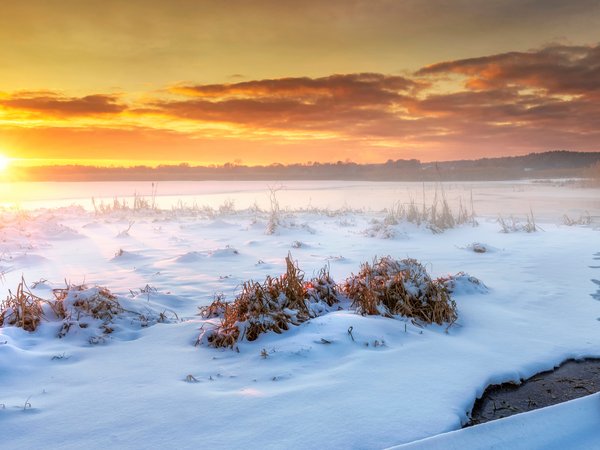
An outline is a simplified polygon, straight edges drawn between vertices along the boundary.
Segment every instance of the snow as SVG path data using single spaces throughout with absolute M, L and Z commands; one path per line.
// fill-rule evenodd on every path
M 387 226 L 394 233 L 371 236 L 366 230 L 386 216 L 376 206 L 391 206 L 406 184 L 318 182 L 311 192 L 313 208 L 307 208 L 309 184 L 294 182 L 297 210 L 283 208 L 281 222 L 274 235 L 266 235 L 268 213 L 250 207 L 256 197 L 267 199 L 267 184 L 242 184 L 207 191 L 234 199 L 236 209 L 170 208 L 175 194 L 200 195 L 181 184 L 167 187 L 161 211 L 119 211 L 98 215 L 86 208 L 66 207 L 60 194 L 50 199 L 53 209 L 4 209 L 0 231 L 0 268 L 4 271 L 0 299 L 15 289 L 23 275 L 36 295 L 51 300 L 53 289 L 64 288 L 66 283 L 107 287 L 133 315 L 123 317 L 101 343 L 89 338 L 100 329 L 91 327 L 58 339 L 59 323 L 48 316 L 33 334 L 12 326 L 0 327 L 0 435 L 5 448 L 100 448 L 108 446 L 120 448 L 384 448 L 412 442 L 408 448 L 490 448 L 490 443 L 504 448 L 595 448 L 600 399 L 595 396 L 456 432 L 467 419 L 467 412 L 488 384 L 524 379 L 570 358 L 600 357 L 600 303 L 592 296 L 598 293 L 600 239 L 598 224 L 600 190 L 528 184 L 473 183 L 459 192 L 473 191 L 479 226 L 464 225 L 436 235 L 424 226 L 405 223 Z M 198 307 L 207 306 L 219 292 L 232 301 L 243 282 L 283 274 L 288 251 L 309 278 L 328 263 L 332 278 L 340 283 L 376 256 L 417 259 L 434 278 L 464 272 L 452 285 L 459 318 L 455 326 L 419 326 L 406 319 L 360 315 L 350 310 L 332 311 L 279 334 L 262 334 L 255 342 L 240 341 L 238 351 L 195 344 L 207 319 L 198 315 Z M 542 232 L 501 233 L 496 219 L 498 212 L 525 216 L 529 211 L 526 194 L 530 194 Z M 577 215 L 588 210 L 595 221 L 589 226 L 562 226 L 561 214 Z M 315 204 L 326 197 L 355 199 L 349 208 L 336 212 L 331 203 Z M 134 313 L 143 311 L 153 318 L 164 313 L 169 319 L 142 326 Z M 472 251 L 475 242 L 486 247 L 484 254 Z M 378 202 L 365 201 L 370 186 Z M 469 275 L 482 281 L 481 286 L 469 282 Z M 86 185 L 76 191 L 88 193 L 94 188 Z M 420 183 L 409 187 L 418 194 Z
M 574 450 L 587 450 L 600 448 L 600 393 L 568 402 L 506 418 L 457 431 L 450 432 L 415 442 L 390 448 L 389 450 L 417 450 L 421 449 L 434 450 L 447 450 L 509 448 L 516 450 L 560 450 L 568 448 Z

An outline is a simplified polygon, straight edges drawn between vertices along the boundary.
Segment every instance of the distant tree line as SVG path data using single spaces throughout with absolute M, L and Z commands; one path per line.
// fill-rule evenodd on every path
M 354 180 L 377 181 L 458 181 L 501 180 L 529 178 L 576 177 L 590 173 L 589 168 L 600 163 L 600 152 L 551 151 L 511 157 L 485 158 L 474 160 L 445 161 L 423 163 L 415 159 L 406 160 L 400 159 L 377 164 L 358 164 L 350 161 L 330 163 L 289 164 L 285 165 L 277 163 L 264 166 L 248 166 L 237 163 L 229 163 L 218 166 L 195 166 L 185 163 L 177 165 L 160 165 L 156 167 L 141 166 L 127 167 L 104 167 L 73 165 L 22 167 L 13 169 L 12 179 L 20 179 L 34 181 L 113 181 L 144 180 L 148 181 L 189 180 Z

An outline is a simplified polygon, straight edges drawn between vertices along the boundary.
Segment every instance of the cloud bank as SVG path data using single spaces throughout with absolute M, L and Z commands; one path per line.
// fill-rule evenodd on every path
M 403 76 L 377 73 L 335 74 L 323 77 L 291 77 L 212 84 L 183 83 L 137 97 L 108 93 L 92 93 L 78 98 L 55 92 L 8 93 L 0 96 L 0 130 L 12 127 L 21 119 L 21 127 L 27 127 L 27 115 L 34 115 L 37 121 L 48 119 L 48 126 L 72 127 L 84 119 L 86 129 L 116 129 L 125 134 L 130 130 L 132 140 L 140 132 L 182 136 L 181 149 L 189 142 L 189 160 L 202 160 L 202 151 L 193 142 L 229 148 L 233 141 L 248 143 L 246 161 L 270 159 L 283 162 L 305 161 L 301 156 L 286 153 L 285 143 L 293 143 L 295 153 L 300 142 L 309 148 L 329 143 L 330 154 L 322 154 L 323 159 L 385 160 L 390 157 L 416 157 L 424 160 L 461 157 L 472 158 L 565 148 L 576 150 L 599 150 L 600 135 L 600 45 L 550 45 L 533 51 L 501 53 L 482 57 L 440 62 Z M 278 147 L 261 155 L 253 154 L 253 148 L 265 149 Z M 169 153 L 156 146 L 153 151 Z

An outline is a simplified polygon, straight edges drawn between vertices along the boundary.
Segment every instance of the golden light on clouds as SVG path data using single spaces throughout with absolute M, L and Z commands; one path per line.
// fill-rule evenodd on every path
M 381 0 L 287 2 L 279 0 L 223 2 L 176 0 L 171 2 L 102 0 L 50 2 L 32 0 L 5 4 L 0 21 L 0 41 L 11 45 L 0 45 L 0 140 L 16 163 L 80 161 L 103 164 L 167 163 L 218 164 L 238 160 L 251 164 L 349 160 L 357 162 L 381 162 L 389 159 L 416 158 L 422 161 L 517 154 L 557 149 L 598 150 L 599 135 L 597 119 L 600 115 L 600 49 L 595 32 L 600 26 L 600 3 L 589 0 L 577 0 L 560 5 L 539 0 L 490 2 L 467 0 L 451 4 L 440 0 L 392 2 Z

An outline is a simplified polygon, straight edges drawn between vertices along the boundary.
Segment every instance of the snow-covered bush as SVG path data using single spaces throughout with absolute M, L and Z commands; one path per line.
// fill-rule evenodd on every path
M 304 281 L 304 274 L 288 254 L 286 258 L 287 272 L 276 279 L 268 275 L 263 283 L 249 281 L 243 284 L 241 292 L 233 302 L 226 302 L 222 294 L 217 295 L 211 304 L 200 309 L 200 313 L 207 321 L 201 330 L 196 344 L 205 343 L 214 347 L 234 347 L 236 343 L 244 339 L 254 341 L 261 334 L 271 331 L 279 333 L 289 329 L 290 325 L 298 325 L 310 319 L 338 309 L 354 308 L 362 315 L 403 316 L 427 324 L 453 324 L 457 319 L 456 302 L 450 297 L 454 291 L 471 292 L 484 292 L 488 289 L 477 279 L 461 272 L 456 275 L 432 280 L 422 264 L 413 259 L 395 260 L 389 256 L 377 259 L 372 264 L 364 263 L 357 275 L 353 275 L 340 286 L 335 283 L 326 266 L 309 281 Z
M 356 307 L 358 312 L 365 315 L 381 315 L 389 317 L 396 315 L 412 318 L 427 323 L 453 323 L 457 320 L 456 303 L 452 299 L 443 281 L 431 278 L 422 264 L 413 259 L 396 260 L 387 256 L 374 260 L 372 264 L 364 263 L 361 267 L 359 273 L 348 278 L 342 287 L 343 291 L 352 302 L 352 306 Z
M 104 287 L 88 287 L 84 285 L 67 285 L 66 287 L 53 290 L 54 299 L 50 300 L 44 299 L 33 294 L 22 279 L 17 287 L 15 295 L 9 291 L 9 296 L 0 305 L 0 326 L 16 326 L 30 332 L 36 331 L 43 319 L 57 328 L 57 337 L 62 338 L 75 331 L 81 334 L 91 343 L 98 343 L 104 341 L 106 336 L 119 328 L 142 328 L 156 323 L 169 321 L 166 315 L 153 310 L 148 304 L 116 296 Z
M 243 284 L 241 293 L 230 303 L 224 302 L 223 296 L 217 296 L 212 304 L 202 309 L 201 313 L 205 318 L 220 317 L 220 324 L 209 330 L 202 330 L 197 343 L 205 342 L 215 347 L 233 347 L 235 343 L 245 338 L 249 341 L 256 340 L 260 334 L 272 331 L 279 333 L 289 329 L 289 325 L 298 325 L 311 318 L 329 311 L 333 305 L 339 301 L 337 288 L 330 276 L 327 268 L 322 269 L 317 276 L 308 282 L 304 282 L 304 274 L 288 254 L 286 258 L 287 273 L 275 278 L 268 275 L 263 283 L 248 281 Z

